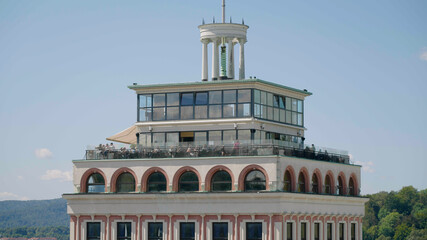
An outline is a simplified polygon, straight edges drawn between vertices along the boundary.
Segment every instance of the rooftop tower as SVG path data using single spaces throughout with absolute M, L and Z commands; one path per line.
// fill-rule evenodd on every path
M 212 43 L 212 66 L 211 70 L 212 74 L 212 80 L 227 79 L 235 79 L 234 68 L 234 45 L 239 44 L 240 48 L 239 61 L 239 79 L 245 79 L 244 45 L 247 41 L 247 30 L 250 26 L 245 25 L 242 19 L 242 24 L 232 23 L 231 18 L 229 23 L 225 23 L 225 0 L 222 0 L 222 23 L 215 23 L 214 19 L 212 23 L 206 24 L 204 22 L 198 27 L 200 31 L 200 39 L 202 43 L 202 81 L 208 81 L 208 44 Z M 221 52 L 221 62 L 220 60 L 220 56 L 219 52 Z

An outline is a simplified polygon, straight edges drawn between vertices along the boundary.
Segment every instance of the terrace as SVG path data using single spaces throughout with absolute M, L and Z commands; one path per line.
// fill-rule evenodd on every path
M 85 158 L 87 160 L 120 159 L 172 158 L 186 158 L 209 157 L 249 156 L 267 156 L 276 155 L 294 157 L 336 163 L 350 164 L 350 158 L 347 152 L 328 148 L 317 147 L 314 151 L 312 146 L 306 145 L 304 147 L 299 144 L 275 140 L 249 141 L 239 141 L 200 142 L 180 142 L 174 145 L 169 144 L 154 146 L 132 145 L 108 147 L 93 147 L 89 146 L 86 151 Z

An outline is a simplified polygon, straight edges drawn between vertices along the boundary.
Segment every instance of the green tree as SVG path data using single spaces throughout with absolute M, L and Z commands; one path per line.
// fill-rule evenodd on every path
M 411 232 L 408 236 L 406 240 L 427 240 L 427 229 L 415 229 L 411 231 Z
M 405 224 L 399 224 L 401 225 L 397 226 L 394 237 L 392 238 L 395 240 L 405 240 L 407 236 L 411 233 L 412 229 Z
M 379 227 L 379 234 L 388 237 L 393 237 L 395 233 L 395 229 L 400 222 L 402 215 L 397 212 L 392 212 L 382 219 L 380 220 Z

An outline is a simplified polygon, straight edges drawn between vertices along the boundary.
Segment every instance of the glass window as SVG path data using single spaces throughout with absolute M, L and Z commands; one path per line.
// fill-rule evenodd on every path
M 327 223 L 327 240 L 332 240 L 332 231 L 333 233 L 332 227 L 332 223 Z
M 153 133 L 153 145 L 156 146 L 163 146 L 166 141 L 165 140 L 165 133 Z
M 254 104 L 254 117 L 262 118 L 260 117 L 262 117 L 261 114 L 261 105 L 257 104 Z
M 297 125 L 298 125 L 302 126 L 303 124 L 302 114 L 297 114 Z
M 316 174 L 313 174 L 312 179 L 312 192 L 315 193 L 319 193 L 319 189 L 318 178 Z
M 207 106 L 195 106 L 195 119 L 206 119 L 207 117 Z
M 249 130 L 238 130 L 238 138 L 240 141 L 244 141 L 249 142 L 251 139 L 251 131 Z
M 154 107 L 159 106 L 165 106 L 165 94 L 153 94 L 153 105 Z
M 139 121 L 151 121 L 152 119 L 152 108 L 142 108 L 141 110 L 140 108 Z
M 285 122 L 286 121 L 285 116 L 285 110 L 280 109 L 280 120 L 281 122 Z
M 193 106 L 186 106 L 184 107 L 185 106 L 181 107 L 181 118 L 182 120 L 189 119 L 193 119 Z
M 266 188 L 266 180 L 264 175 L 261 171 L 257 170 L 253 170 L 246 175 L 245 180 L 245 191 L 256 191 L 265 190 Z
M 98 240 L 100 239 L 100 235 L 101 231 L 100 222 L 88 222 L 87 225 L 87 240 Z
M 298 181 L 298 192 L 306 192 L 305 183 L 305 177 L 303 173 L 302 172 L 299 174 Z
M 223 93 L 223 103 L 235 103 L 236 101 L 236 90 L 225 90 Z
M 332 194 L 332 190 L 330 176 L 331 175 L 327 175 L 325 178 L 325 193 L 328 194 Z
M 166 191 L 167 187 L 167 184 L 165 176 L 160 172 L 154 172 L 148 177 L 147 182 L 147 192 L 157 192 Z
M 211 191 L 230 191 L 232 188 L 232 184 L 231 177 L 228 172 L 222 170 L 217 172 L 212 176 L 211 183 Z
M 251 90 L 249 89 L 245 90 L 238 90 L 238 102 L 241 103 L 247 102 L 251 102 Z
M 141 133 L 139 139 L 139 144 L 145 147 L 148 147 L 152 145 L 151 142 L 151 133 Z
M 222 105 L 210 105 L 209 108 L 209 118 L 221 118 L 222 116 Z
M 279 97 L 279 107 L 283 109 L 285 108 L 285 97 Z
M 297 123 L 297 113 L 293 112 L 292 113 L 292 124 L 296 125 Z
M 209 131 L 209 141 L 212 142 L 221 142 L 222 140 L 222 136 L 221 131 Z M 212 144 L 211 142 L 210 144 Z
M 132 174 L 130 173 L 123 173 L 118 177 L 116 185 L 116 192 L 134 192 L 135 190 L 135 180 Z
M 314 240 L 320 240 L 320 225 L 319 223 L 315 223 L 314 226 Z
M 208 96 L 207 92 L 198 92 L 200 93 L 196 93 L 196 105 L 206 105 L 208 102 L 207 98 Z
M 260 91 L 258 90 L 254 90 L 254 102 L 257 103 L 261 103 Z
M 339 240 L 344 240 L 344 223 L 339 223 Z
M 267 93 L 263 91 L 261 91 L 261 104 L 266 105 L 267 103 Z
M 214 224 L 213 222 L 213 240 L 228 240 L 228 223 L 219 222 L 215 222 Z
M 152 99 L 151 95 L 139 95 L 139 107 L 151 107 Z
M 297 111 L 301 113 L 303 112 L 303 102 L 301 100 L 297 100 Z
M 293 223 L 287 223 L 287 227 L 286 240 L 292 240 L 293 238 Z
M 210 91 L 209 94 L 209 104 L 221 104 L 222 102 L 222 91 Z
M 194 135 L 194 141 L 198 143 L 196 144 L 204 144 L 207 140 L 207 132 L 195 132 Z
M 356 225 L 355 223 L 351 223 L 351 240 L 355 240 L 356 238 Z
M 261 118 L 267 119 L 267 107 L 262 105 L 261 106 Z
M 181 104 L 182 106 L 186 106 L 193 105 L 193 95 L 194 97 L 193 93 L 182 93 L 181 96 Z
M 105 181 L 101 174 L 97 173 L 91 174 L 87 181 L 87 187 L 86 191 L 89 193 L 96 193 L 105 192 Z
M 292 124 L 290 123 L 292 123 L 292 112 L 290 111 L 286 111 L 286 123 Z
M 269 120 L 273 120 L 273 107 L 267 107 L 268 112 L 266 113 L 268 114 L 267 117 Z
M 338 176 L 338 184 L 337 186 L 338 190 L 338 194 L 340 195 L 344 195 L 343 182 L 341 176 Z
M 255 223 L 247 222 L 246 225 L 246 240 L 262 240 L 262 223 Z
M 248 103 L 244 104 L 238 104 L 238 117 L 249 117 L 251 116 L 250 109 L 250 104 Z
M 117 239 L 120 240 L 131 240 L 131 223 L 129 222 L 118 222 L 117 225 Z
M 227 141 L 230 142 L 236 140 L 236 131 L 234 130 L 226 130 L 228 131 L 223 131 L 223 141 Z
M 226 118 L 231 117 L 235 117 L 236 115 L 236 104 L 225 104 L 227 105 L 223 105 L 223 117 Z
M 179 179 L 179 187 L 178 191 L 181 192 L 199 191 L 199 181 L 197 175 L 193 172 L 189 171 L 182 174 Z
M 170 120 L 175 120 L 179 119 L 179 107 L 168 107 L 167 110 L 167 119 Z
M 179 104 L 179 93 L 168 93 L 167 96 L 167 106 L 178 106 Z
M 267 93 L 267 105 L 269 106 L 273 106 L 273 94 L 271 93 Z
M 165 120 L 165 107 L 161 107 L 159 108 L 153 108 L 153 120 Z
M 180 240 L 194 240 L 195 238 L 195 223 L 181 222 L 180 225 Z
M 297 111 L 297 100 L 295 99 L 290 100 L 292 101 L 292 111 Z
M 166 140 L 169 146 L 173 145 L 177 145 L 179 142 L 179 133 L 175 132 L 176 133 L 166 133 Z
M 305 223 L 301 223 L 301 240 L 307 240 L 307 232 L 306 223 L 304 222 Z
M 286 100 L 285 104 L 286 110 L 292 110 L 291 98 L 287 97 L 284 99 L 286 99 L 285 102 Z
M 148 225 L 148 240 L 162 240 L 163 238 L 163 223 L 155 222 L 149 222 Z
M 274 112 L 273 110 L 274 114 L 274 121 L 280 121 L 279 109 L 278 108 L 274 108 Z
M 284 183 L 284 191 L 289 192 L 291 192 L 292 186 L 292 180 L 291 175 L 289 171 L 287 171 L 285 172 Z
M 273 102 L 273 106 L 278 108 L 279 106 L 279 102 L 280 96 L 274 95 Z

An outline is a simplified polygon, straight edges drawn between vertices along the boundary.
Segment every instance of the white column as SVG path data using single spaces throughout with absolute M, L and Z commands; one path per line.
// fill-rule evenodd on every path
M 227 69 L 228 76 L 226 76 L 230 79 L 234 79 L 234 42 L 233 44 L 232 39 L 228 39 L 228 71 Z
M 218 43 L 219 43 L 218 39 L 213 39 L 213 43 L 212 48 L 213 52 L 212 61 L 212 80 L 218 80 L 219 78 L 219 58 Z
M 208 45 L 209 41 L 205 39 L 203 40 L 202 41 L 202 81 L 207 81 L 208 79 Z
M 241 39 L 239 39 L 240 50 L 239 69 L 239 80 L 245 79 L 245 71 L 244 54 L 244 45 L 246 41 L 247 40 Z
M 106 239 L 109 240 L 110 238 L 110 230 L 111 232 L 110 225 L 110 214 L 108 214 L 107 217 L 107 226 Z

